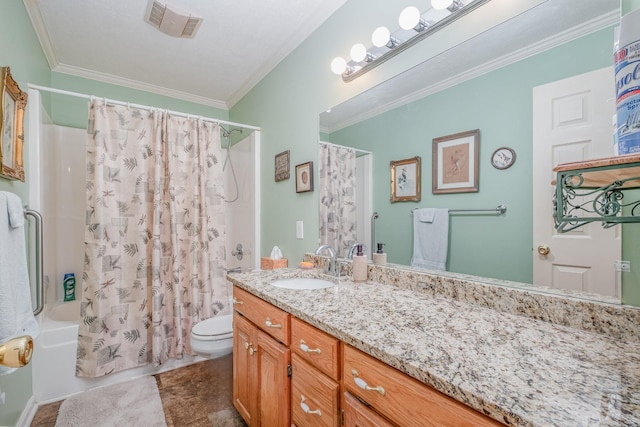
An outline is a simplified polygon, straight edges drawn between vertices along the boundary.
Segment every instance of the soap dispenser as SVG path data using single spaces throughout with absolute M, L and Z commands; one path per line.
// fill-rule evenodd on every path
M 353 256 L 352 261 L 352 280 L 355 282 L 363 282 L 367 280 L 368 266 L 367 260 L 367 256 L 363 254 L 363 247 L 360 243 L 357 246 L 357 254 Z
M 383 247 L 386 243 L 377 243 L 377 249 L 376 253 L 373 254 L 373 260 L 374 264 L 386 265 L 387 261 L 387 254 L 383 252 Z

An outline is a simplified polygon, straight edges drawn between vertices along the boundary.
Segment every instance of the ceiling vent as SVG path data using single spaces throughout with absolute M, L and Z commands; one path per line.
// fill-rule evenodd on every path
M 169 5 L 166 5 L 156 0 L 150 0 L 147 9 L 144 20 L 164 33 L 174 37 L 189 38 L 193 38 L 199 27 L 202 22 L 202 18 L 194 16 L 188 13 Z

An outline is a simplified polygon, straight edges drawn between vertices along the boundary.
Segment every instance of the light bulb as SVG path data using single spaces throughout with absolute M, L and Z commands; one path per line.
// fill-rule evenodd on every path
M 452 5 L 453 1 L 454 0 L 431 0 L 431 3 L 433 8 L 438 10 L 442 10 L 447 8 Z
M 402 10 L 399 17 L 399 24 L 402 29 L 407 30 L 412 29 L 417 26 L 420 22 L 421 15 L 419 10 L 413 6 L 409 6 Z
M 390 40 L 391 35 L 389 30 L 386 27 L 382 26 L 375 29 L 373 33 L 371 39 L 374 46 L 378 47 L 382 47 L 386 45 Z
M 358 43 L 353 45 L 351 49 L 350 54 L 351 59 L 355 62 L 360 62 L 364 61 L 367 55 L 367 51 L 366 47 L 362 44 Z
M 332 60 L 331 65 L 331 69 L 333 73 L 337 75 L 341 75 L 346 70 L 347 66 L 347 64 L 344 58 L 340 57 L 337 57 Z

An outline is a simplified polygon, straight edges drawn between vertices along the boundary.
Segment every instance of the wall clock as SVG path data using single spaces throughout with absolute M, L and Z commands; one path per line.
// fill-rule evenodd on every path
M 510 148 L 506 147 L 501 147 L 494 151 L 491 157 L 491 164 L 496 168 L 502 170 L 506 169 L 513 165 L 516 159 L 516 154 L 514 150 Z

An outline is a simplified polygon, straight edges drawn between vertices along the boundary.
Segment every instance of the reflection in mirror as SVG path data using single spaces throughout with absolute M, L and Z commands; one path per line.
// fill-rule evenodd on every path
M 540 132 L 534 121 L 534 108 L 533 92 L 546 85 L 612 66 L 613 30 L 619 16 L 619 1 L 586 2 L 576 9 L 571 1 L 560 0 L 541 4 L 391 79 L 320 115 L 320 140 L 373 152 L 372 206 L 379 218 L 360 220 L 375 233 L 375 241 L 384 243 L 389 262 L 409 266 L 412 256 L 414 236 L 411 213 L 414 208 L 482 209 L 503 205 L 509 207 L 506 215 L 487 215 L 475 213 L 450 214 L 446 271 L 494 279 L 511 285 L 534 284 L 544 291 L 544 287 L 569 289 L 593 294 L 583 296 L 610 301 L 620 301 L 625 283 L 620 273 L 609 268 L 606 291 L 593 283 L 590 259 L 581 258 L 582 248 L 569 249 L 559 248 L 564 235 L 551 232 L 550 241 L 539 241 L 534 235 L 534 218 L 541 219 L 552 227 L 553 165 L 539 166 L 536 151 Z M 424 190 L 420 202 L 390 203 L 389 162 L 417 156 L 422 157 L 422 189 L 430 189 L 432 139 L 473 129 L 480 129 L 479 192 L 463 194 L 434 194 Z M 499 147 L 508 147 L 516 153 L 518 161 L 508 169 L 492 167 L 490 156 Z M 593 143 L 611 150 L 611 116 L 614 106 L 591 112 L 608 124 L 607 138 L 594 138 Z M 576 240 L 583 241 L 603 227 L 595 222 L 575 232 Z M 558 265 L 556 258 L 562 249 L 578 255 L 570 266 Z M 620 236 L 636 233 L 637 223 L 613 228 L 620 247 Z M 579 160 L 573 150 L 579 141 L 572 141 L 571 148 L 561 150 L 559 162 Z M 539 280 L 536 264 L 543 264 L 547 277 Z M 582 155 L 597 155 L 598 151 L 584 146 Z M 550 246 L 550 254 L 544 255 L 537 251 L 538 246 Z M 540 207 L 533 203 L 535 197 L 541 197 L 548 206 Z M 605 79 L 600 82 L 613 90 L 613 82 Z M 537 28 L 524 33 L 521 28 Z M 536 171 L 541 177 L 532 182 Z

